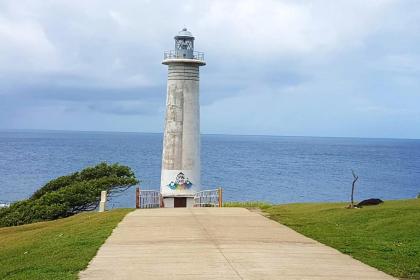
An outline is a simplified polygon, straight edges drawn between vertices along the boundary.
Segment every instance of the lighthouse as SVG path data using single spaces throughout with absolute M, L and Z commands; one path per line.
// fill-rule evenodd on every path
M 160 193 L 163 199 L 164 207 L 192 207 L 194 195 L 200 188 L 200 179 L 201 175 L 200 160 L 200 117 L 199 94 L 199 67 L 205 65 L 204 57 L 203 53 L 194 51 L 194 38 L 191 32 L 184 28 L 174 37 L 175 41 L 175 46 L 174 50 L 164 52 L 164 57 L 163 64 L 168 66 L 166 109 L 163 144 L 161 179 Z

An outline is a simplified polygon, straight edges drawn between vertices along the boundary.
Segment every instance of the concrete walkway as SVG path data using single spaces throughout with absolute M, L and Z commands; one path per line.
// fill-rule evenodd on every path
M 242 208 L 177 208 L 175 209 L 147 209 L 137 210 L 127 215 L 100 249 L 97 255 L 91 262 L 86 270 L 80 273 L 81 279 L 252 279 L 317 279 L 359 279 L 395 279 L 387 275 L 331 248 L 305 237 L 282 225 Z

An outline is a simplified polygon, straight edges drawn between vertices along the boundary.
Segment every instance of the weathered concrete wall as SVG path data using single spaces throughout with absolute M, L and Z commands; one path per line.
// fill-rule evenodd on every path
M 188 197 L 187 200 L 187 208 L 195 207 L 194 206 L 194 198 L 192 197 Z
M 167 208 L 174 208 L 174 198 L 172 197 L 167 197 L 165 198 L 164 199 L 164 207 Z
M 162 163 L 161 186 L 161 192 L 163 196 L 173 196 L 192 195 L 199 189 L 200 185 L 200 118 L 199 95 L 199 68 L 200 64 L 192 62 L 174 62 L 168 63 L 168 79 L 167 90 L 166 111 Z M 181 185 L 179 188 L 173 185 L 169 185 L 176 182 L 177 176 L 182 172 L 185 178 L 190 184 Z

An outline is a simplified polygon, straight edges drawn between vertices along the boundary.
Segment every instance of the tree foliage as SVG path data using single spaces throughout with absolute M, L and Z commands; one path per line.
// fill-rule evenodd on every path
M 83 211 L 87 211 L 95 209 L 99 205 L 101 191 L 105 190 L 111 196 L 117 193 L 121 192 L 138 183 L 138 181 L 130 168 L 124 165 L 101 163 L 93 167 L 88 167 L 79 172 L 57 178 L 49 182 L 39 189 L 28 199 L 13 203 L 10 207 L 0 209 L 0 226 L 12 226 L 66 217 L 70 216 Z

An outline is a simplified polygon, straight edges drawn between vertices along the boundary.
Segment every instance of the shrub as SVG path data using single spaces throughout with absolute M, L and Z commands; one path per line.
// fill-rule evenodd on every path
M 123 191 L 139 182 L 129 167 L 117 164 L 109 165 L 105 163 L 101 163 L 93 167 L 89 167 L 81 171 L 65 176 L 60 177 L 49 182 L 37 191 L 28 199 L 13 203 L 10 207 L 0 209 L 0 226 L 11 226 L 66 217 L 70 216 L 83 211 L 87 211 L 95 209 L 99 205 L 101 191 L 105 190 L 111 195 Z

